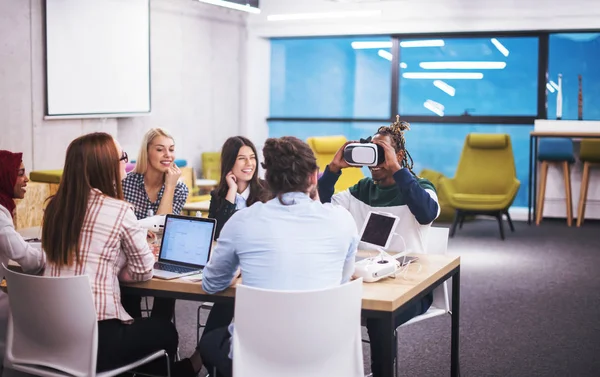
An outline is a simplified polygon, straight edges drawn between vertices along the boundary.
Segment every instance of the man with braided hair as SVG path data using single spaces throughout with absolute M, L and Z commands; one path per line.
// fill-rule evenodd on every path
M 343 151 L 348 142 L 339 149 L 319 180 L 318 187 L 320 199 L 323 203 L 330 202 L 346 208 L 353 216 L 357 229 L 361 229 L 367 215 L 371 211 L 388 212 L 399 217 L 396 233 L 391 242 L 389 250 L 401 252 L 407 250 L 416 253 L 425 253 L 426 238 L 431 223 L 439 216 L 440 209 L 435 189 L 430 181 L 418 177 L 412 172 L 413 161 L 406 147 L 404 132 L 410 129 L 407 122 L 400 121 L 398 116 L 395 122 L 388 126 L 381 126 L 370 141 L 382 147 L 385 153 L 385 159 L 381 164 L 370 168 L 372 176 L 364 178 L 347 190 L 334 195 L 334 187 L 344 168 L 349 166 L 343 157 Z M 383 367 L 390 360 L 383 360 L 385 334 L 379 319 L 367 319 L 367 325 L 371 349 L 371 369 L 374 377 L 380 377 Z M 433 298 L 431 293 L 412 306 L 395 317 L 395 328 L 416 316 L 422 314 L 429 309 Z

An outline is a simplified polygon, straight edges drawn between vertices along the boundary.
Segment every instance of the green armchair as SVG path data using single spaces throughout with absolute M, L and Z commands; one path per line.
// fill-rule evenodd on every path
M 454 236 L 457 225 L 461 228 L 465 217 L 471 215 L 486 215 L 495 217 L 499 225 L 501 237 L 504 241 L 503 215 L 506 215 L 510 229 L 515 231 L 508 210 L 515 198 L 521 182 L 516 178 L 516 172 L 510 136 L 505 134 L 482 134 L 472 133 L 467 135 L 458 166 L 454 178 L 440 177 L 440 189 L 451 207 L 455 208 L 455 217 L 450 232 L 450 237 Z

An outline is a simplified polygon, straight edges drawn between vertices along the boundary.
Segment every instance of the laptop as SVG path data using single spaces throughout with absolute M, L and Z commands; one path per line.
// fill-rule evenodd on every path
M 173 215 L 170 214 L 166 216 L 164 225 L 163 236 L 158 260 L 154 266 L 154 277 L 162 279 L 174 279 L 189 275 L 200 273 L 209 261 L 215 229 L 216 223 L 214 219 Z

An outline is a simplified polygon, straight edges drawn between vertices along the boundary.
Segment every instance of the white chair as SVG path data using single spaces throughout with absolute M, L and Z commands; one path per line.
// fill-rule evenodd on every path
M 417 316 L 400 326 L 402 327 L 431 318 L 451 313 L 448 291 L 447 280 L 433 290 L 433 299 L 432 304 L 427 312 L 421 315 Z M 427 238 L 426 254 L 441 254 L 445 255 L 447 252 L 447 248 L 449 232 L 449 228 L 435 227 L 430 227 Z
M 329 377 L 333 376 L 356 377 L 364 376 L 360 321 L 362 289 L 362 279 L 358 279 L 346 284 L 323 290 L 311 291 L 277 291 L 258 289 L 241 285 L 237 287 L 235 303 L 235 328 L 233 334 L 233 376 L 238 377 L 308 377 Z
M 200 339 L 200 331 L 201 329 L 206 327 L 206 323 L 201 321 L 201 312 L 203 309 L 209 311 L 210 313 L 210 311 L 214 305 L 214 303 L 210 302 L 203 302 L 198 306 L 197 313 L 197 318 L 196 322 L 197 326 L 197 339 L 196 343 L 197 345 Z
M 426 313 L 419 315 L 404 323 L 399 328 L 403 327 L 428 319 L 440 316 L 446 314 L 451 314 L 448 291 L 447 280 L 433 290 L 433 299 L 432 304 Z M 446 254 L 449 234 L 449 229 L 441 227 L 430 227 L 428 233 L 425 254 Z M 397 328 L 394 332 L 395 345 L 397 343 Z M 397 354 L 394 360 L 394 365 L 397 365 Z M 397 374 L 397 366 L 394 369 L 396 376 Z
M 106 377 L 118 375 L 164 356 L 167 366 L 167 373 L 170 377 L 169 360 L 165 350 L 158 351 L 130 364 L 113 370 L 96 373 L 97 341 L 97 318 L 88 275 L 69 277 L 46 277 L 27 275 L 9 270 L 3 265 L 3 270 L 9 294 L 10 315 L 9 316 L 4 367 L 38 376 L 51 377 L 80 377 L 89 376 Z

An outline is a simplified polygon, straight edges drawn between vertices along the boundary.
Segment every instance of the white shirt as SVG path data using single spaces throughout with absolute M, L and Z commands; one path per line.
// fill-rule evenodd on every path
M 248 185 L 245 190 L 241 193 L 236 193 L 235 203 L 236 207 L 236 210 L 247 208 L 247 204 L 246 203 L 250 193 L 250 185 Z
M 22 267 L 24 272 L 31 273 L 37 273 L 45 266 L 45 255 L 41 250 L 33 247 L 23 239 L 15 229 L 12 217 L 9 211 L 5 207 L 0 205 L 0 262 L 8 267 L 8 260 L 14 260 Z M 8 314 L 9 308 L 8 295 L 0 290 L 0 355 L 4 355 L 6 332 L 6 328 L 8 320 Z M 3 356 L 0 362 L 2 364 Z

